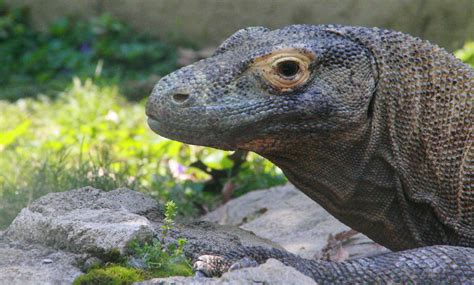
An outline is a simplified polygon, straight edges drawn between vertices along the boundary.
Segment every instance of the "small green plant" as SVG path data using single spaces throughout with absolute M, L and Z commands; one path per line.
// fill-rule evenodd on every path
M 178 240 L 178 246 L 170 245 L 167 247 L 163 247 L 161 240 L 156 239 L 149 243 L 140 243 L 136 241 L 132 242 L 129 247 L 131 252 L 132 257 L 129 262 L 129 265 L 135 268 L 141 269 L 145 272 L 147 277 L 151 278 L 156 277 L 179 276 L 190 276 L 194 274 L 190 263 L 183 253 L 183 248 L 186 242 L 183 238 Z
M 163 220 L 162 232 L 159 239 L 155 239 L 150 243 L 147 242 L 143 243 L 136 241 L 132 241 L 129 247 L 131 254 L 130 265 L 144 270 L 149 276 L 156 277 L 162 277 L 178 275 L 183 276 L 189 276 L 193 274 L 192 266 L 184 255 L 184 247 L 186 243 L 186 240 L 181 238 L 177 240 L 177 244 L 171 243 L 165 247 L 163 246 L 166 242 L 169 232 L 173 229 L 175 224 L 174 219 L 177 213 L 177 205 L 172 201 L 168 201 L 165 206 L 165 217 Z
M 136 282 L 144 280 L 143 273 L 139 270 L 118 265 L 111 265 L 104 268 L 98 268 L 90 270 L 87 274 L 82 275 L 75 279 L 72 285 L 99 285 L 97 284 L 106 285 L 127 285 Z
M 135 282 L 158 277 L 181 276 L 189 276 L 193 275 L 192 267 L 184 254 L 185 239 L 178 239 L 176 244 L 172 243 L 165 247 L 163 245 L 169 230 L 174 229 L 174 218 L 177 212 L 177 205 L 172 201 L 167 201 L 166 207 L 164 223 L 166 231 L 164 227 L 160 239 L 155 239 L 150 242 L 146 242 L 135 240 L 131 241 L 128 246 L 126 255 L 121 255 L 119 249 L 113 249 L 106 252 L 97 252 L 92 254 L 100 259 L 105 264 L 102 268 L 100 264 L 93 265 L 86 274 L 80 276 L 74 281 L 73 285 L 112 284 L 110 285 L 121 284 L 126 285 Z
M 169 231 L 173 229 L 174 225 L 174 220 L 176 216 L 177 212 L 177 208 L 175 203 L 172 201 L 168 201 L 165 205 L 165 217 L 163 221 L 162 232 L 162 237 L 164 240 L 167 236 Z

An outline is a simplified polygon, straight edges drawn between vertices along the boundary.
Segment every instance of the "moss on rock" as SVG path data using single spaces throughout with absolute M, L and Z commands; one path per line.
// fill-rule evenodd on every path
M 139 270 L 125 267 L 117 265 L 113 265 L 103 268 L 93 269 L 86 274 L 82 275 L 75 279 L 73 285 L 91 285 L 95 284 L 118 285 L 124 285 L 131 284 L 135 282 L 144 280 L 142 272 Z

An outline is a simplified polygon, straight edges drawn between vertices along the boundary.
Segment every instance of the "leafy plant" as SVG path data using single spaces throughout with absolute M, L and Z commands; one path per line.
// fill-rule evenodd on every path
M 183 249 L 186 243 L 186 239 L 178 239 L 176 244 L 170 244 L 166 247 L 162 246 L 165 242 L 169 230 L 174 229 L 174 218 L 177 212 L 176 204 L 172 201 L 167 201 L 165 208 L 165 216 L 163 230 L 159 239 L 154 239 L 151 243 L 134 240 L 128 244 L 127 255 L 121 255 L 119 250 L 115 249 L 102 253 L 96 253 L 105 264 L 98 263 L 91 267 L 87 273 L 76 278 L 73 284 L 78 285 L 101 284 L 130 284 L 135 282 L 158 277 L 179 276 L 189 276 L 193 275 L 192 267 L 184 254 Z
M 183 248 L 186 242 L 183 238 L 178 240 L 178 245 L 170 245 L 166 248 L 162 246 L 163 243 L 157 239 L 149 243 L 140 243 L 135 241 L 130 244 L 129 248 L 133 257 L 129 260 L 128 266 L 143 270 L 149 278 L 175 276 L 189 276 L 193 275 L 192 267 L 183 252 Z
M 127 85 L 128 81 L 146 81 L 150 76 L 154 82 L 157 76 L 166 74 L 176 69 L 176 53 L 174 48 L 149 36 L 133 32 L 131 29 L 108 14 L 104 14 L 86 21 L 73 18 L 62 18 L 54 22 L 45 33 L 35 31 L 29 23 L 29 14 L 27 8 L 19 8 L 11 9 L 0 3 L 0 56 L 2 60 L 0 67 L 0 82 L 3 86 L 0 94 L 0 98 L 14 100 L 27 96 L 34 96 L 41 91 L 53 95 L 65 87 L 73 76 L 82 78 L 95 77 L 98 82 L 108 83 L 113 82 Z M 138 96 L 142 98 L 148 94 L 149 90 Z
M 166 242 L 169 233 L 174 227 L 174 219 L 177 213 L 177 205 L 172 201 L 168 201 L 165 206 L 165 217 L 163 220 L 162 232 L 160 238 L 154 240 L 150 243 L 141 243 L 135 240 L 130 243 L 129 247 L 131 258 L 128 264 L 130 266 L 144 270 L 151 277 L 162 277 L 178 275 L 183 276 L 189 276 L 193 274 L 192 266 L 184 255 L 183 249 L 186 243 L 185 239 L 178 239 L 176 244 L 171 243 L 166 247 L 163 246 Z
M 164 223 L 162 227 L 162 232 L 163 240 L 167 236 L 169 231 L 173 229 L 174 225 L 174 220 L 176 216 L 177 212 L 176 211 L 177 208 L 175 203 L 174 202 L 170 200 L 171 201 L 166 202 L 165 209 L 165 217 L 163 221 Z
M 177 216 L 194 216 L 216 206 L 222 200 L 219 194 L 203 191 L 204 184 L 210 179 L 210 175 L 203 171 L 190 165 L 199 160 L 224 173 L 230 173 L 232 164 L 225 152 L 208 148 L 187 145 L 161 138 L 147 128 L 144 110 L 144 102 L 134 103 L 126 101 L 115 86 L 98 86 L 91 80 L 82 81 L 76 78 L 70 87 L 53 100 L 45 97 L 23 99 L 15 102 L 0 101 L 1 114 L 0 119 L 0 227 L 7 226 L 20 210 L 37 198 L 50 192 L 64 191 L 85 186 L 91 186 L 106 190 L 124 187 L 138 190 L 149 194 L 162 202 L 173 200 L 177 206 Z M 237 176 L 233 176 L 232 181 L 236 185 L 233 196 L 255 189 L 268 187 L 285 182 L 282 173 L 269 162 L 251 153 L 241 166 Z M 222 180 L 227 180 L 230 175 L 223 175 Z

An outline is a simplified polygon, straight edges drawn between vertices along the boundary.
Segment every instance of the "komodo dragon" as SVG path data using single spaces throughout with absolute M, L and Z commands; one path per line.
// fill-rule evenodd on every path
M 165 137 L 191 144 L 209 146 L 226 150 L 249 150 L 257 153 L 278 165 L 293 184 L 342 222 L 396 252 L 338 263 L 303 259 L 281 250 L 252 247 L 238 248 L 220 256 L 202 256 L 195 266 L 206 275 L 217 275 L 230 268 L 263 262 L 270 257 L 277 258 L 321 283 L 423 282 L 474 283 L 474 196 L 473 105 L 474 71 L 441 48 L 426 41 L 398 32 L 383 29 L 332 25 L 293 25 L 276 30 L 254 27 L 240 30 L 224 42 L 211 57 L 181 69 L 161 79 L 153 90 L 146 108 L 148 123 L 152 130 Z

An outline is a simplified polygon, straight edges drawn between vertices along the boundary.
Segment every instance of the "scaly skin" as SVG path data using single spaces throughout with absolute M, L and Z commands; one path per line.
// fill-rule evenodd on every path
M 147 106 L 150 127 L 160 135 L 188 143 L 232 150 L 240 149 L 253 151 L 267 158 L 280 167 L 291 182 L 345 224 L 393 250 L 402 250 L 440 244 L 474 248 L 474 152 L 472 148 L 474 71 L 442 49 L 425 41 L 394 31 L 356 27 L 295 25 L 272 31 L 259 27 L 240 30 L 221 45 L 213 56 L 181 69 L 163 78 L 155 87 Z
M 293 254 L 276 249 L 267 249 L 260 247 L 244 247 L 227 253 L 223 256 L 204 255 L 195 263 L 195 268 L 210 276 L 215 276 L 227 271 L 233 266 L 235 270 L 241 267 L 235 267 L 243 263 L 244 268 L 248 258 L 262 264 L 269 258 L 274 258 L 280 260 L 286 265 L 291 266 L 315 280 L 319 284 L 408 284 L 472 284 L 474 280 L 474 249 L 470 248 L 447 246 L 431 246 L 381 255 L 373 257 L 363 258 L 341 262 L 332 262 L 317 260 L 307 260 Z

